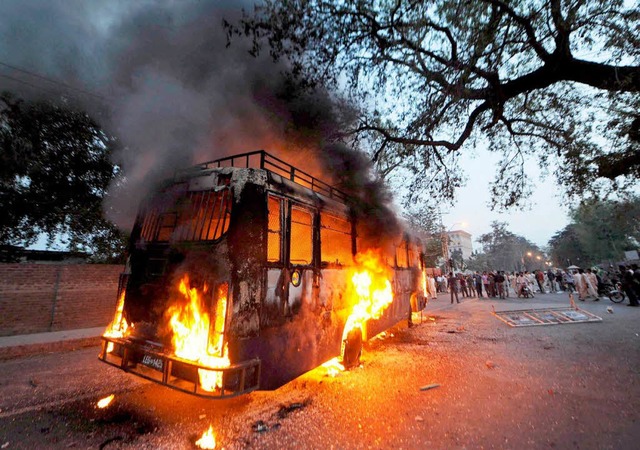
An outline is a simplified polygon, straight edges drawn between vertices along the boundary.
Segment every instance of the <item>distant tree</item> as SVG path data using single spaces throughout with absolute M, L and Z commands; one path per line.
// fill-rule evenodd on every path
M 424 204 L 407 212 L 404 216 L 405 221 L 411 233 L 421 240 L 422 248 L 426 266 L 429 267 L 438 267 L 443 260 L 443 245 L 442 247 L 443 232 L 440 217 L 438 211 Z
M 2 210 L 0 217 L 0 244 L 29 246 L 42 235 L 46 235 L 50 243 L 58 239 L 63 240 L 70 251 L 86 251 L 93 255 L 94 260 L 110 262 L 120 260 L 124 249 L 124 237 L 115 226 L 104 218 L 102 204 L 108 186 L 119 170 L 109 159 L 114 143 L 86 113 L 44 102 L 30 102 L 19 100 L 4 92 L 0 97 L 0 203 Z
M 640 225 L 638 221 L 640 214 L 640 197 L 631 197 L 621 200 L 598 201 L 594 200 L 582 203 L 571 212 L 572 223 L 550 240 L 551 253 L 555 260 L 561 264 L 570 259 L 574 264 L 588 266 L 608 261 L 615 262 L 622 260 L 624 250 L 637 249 L 640 244 Z
M 481 271 L 479 272 L 485 271 L 492 270 L 493 266 L 487 255 L 483 252 L 479 252 L 475 251 L 471 256 L 467 262 L 467 266 L 470 270 L 475 271 Z
M 502 155 L 493 186 L 504 207 L 519 204 L 529 189 L 524 165 L 526 154 L 536 155 L 544 167 L 555 173 L 559 182 L 581 196 L 607 188 L 624 189 L 637 183 L 640 172 L 640 51 L 639 12 L 636 2 L 623 0 L 437 0 L 426 2 L 408 1 L 264 0 L 239 23 L 226 24 L 230 41 L 236 33 L 254 37 L 253 54 L 266 47 L 273 57 L 289 60 L 292 73 L 314 83 L 345 86 L 367 109 L 351 132 L 373 147 L 372 160 L 385 163 L 382 171 L 400 167 L 413 174 L 410 201 L 426 190 L 450 197 L 461 179 L 457 166 L 458 152 L 473 148 L 481 138 L 487 140 L 489 149 Z
M 455 249 L 450 252 L 450 258 L 453 263 L 453 268 L 457 270 L 465 270 L 466 266 L 462 251 L 458 248 Z
M 542 256 L 541 250 L 534 244 L 530 242 L 525 238 L 508 231 L 506 223 L 495 221 L 491 223 L 491 232 L 481 235 L 477 240 L 481 245 L 483 250 L 475 255 L 469 262 L 469 267 L 475 270 L 501 270 L 510 271 L 539 269 L 543 267 Z M 540 256 L 540 261 L 535 257 Z
M 567 267 L 571 265 L 576 265 L 580 266 L 587 263 L 589 259 L 585 250 L 583 249 L 581 240 L 576 230 L 575 224 L 568 224 L 565 228 L 554 235 L 549 242 L 550 255 L 551 259 L 555 266 L 562 267 Z
M 443 262 L 442 241 L 439 235 L 433 235 L 424 242 L 424 255 L 425 263 L 426 267 L 435 268 L 440 266 Z

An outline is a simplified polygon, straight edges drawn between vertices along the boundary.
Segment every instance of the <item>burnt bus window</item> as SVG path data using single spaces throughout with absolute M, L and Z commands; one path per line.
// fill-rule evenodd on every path
M 215 240 L 221 237 L 228 229 L 230 212 L 229 208 L 230 204 L 229 191 L 225 189 L 219 192 L 209 191 L 188 192 L 186 201 L 181 210 L 179 221 L 179 225 L 176 229 L 174 235 L 175 239 L 181 241 Z
M 321 216 L 320 237 L 321 243 L 321 261 L 325 263 L 341 265 L 350 265 L 352 261 L 351 247 L 352 249 L 351 234 L 351 224 L 348 220 L 322 213 Z
M 419 253 L 417 246 L 414 244 L 409 244 L 408 248 L 409 258 L 409 267 L 415 268 L 419 268 L 420 266 Z
M 220 191 L 197 191 L 189 192 L 167 208 L 152 208 L 146 212 L 141 231 L 142 237 L 148 241 L 166 242 L 172 239 L 179 241 L 202 241 L 219 239 L 228 230 L 231 204 L 229 190 L 225 189 Z M 170 209 L 170 211 L 162 211 L 162 209 Z
M 279 262 L 282 260 L 281 255 L 282 230 L 281 221 L 282 200 L 275 197 L 269 196 L 268 199 L 268 213 L 267 254 L 267 262 Z
M 408 266 L 406 241 L 401 241 L 399 245 L 396 248 L 396 264 L 398 268 L 407 268 Z
M 312 215 L 309 211 L 293 206 L 291 210 L 291 228 L 290 251 L 290 264 L 305 265 L 311 264 L 312 260 L 312 251 L 313 247 L 312 234 Z
M 156 240 L 159 241 L 168 241 L 174 228 L 176 224 L 177 217 L 175 213 L 165 213 L 160 216 L 159 227 Z

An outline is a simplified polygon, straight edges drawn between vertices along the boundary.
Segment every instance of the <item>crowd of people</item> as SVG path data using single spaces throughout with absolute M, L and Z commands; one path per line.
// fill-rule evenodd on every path
M 619 283 L 629 301 L 629 306 L 639 306 L 640 292 L 640 269 L 634 264 L 628 267 L 621 265 L 617 271 L 613 270 L 605 271 L 597 268 L 591 269 L 573 268 L 569 270 L 550 269 L 545 272 L 541 270 L 516 272 L 498 271 L 488 271 L 468 273 L 456 273 L 450 272 L 447 276 L 441 275 L 434 277 L 428 284 L 428 289 L 431 297 L 435 298 L 436 293 L 451 293 L 451 303 L 455 301 L 459 303 L 460 298 L 493 298 L 526 297 L 533 296 L 537 293 L 545 294 L 567 292 L 576 293 L 580 301 L 591 299 L 598 302 L 601 296 L 606 294 L 607 286 Z

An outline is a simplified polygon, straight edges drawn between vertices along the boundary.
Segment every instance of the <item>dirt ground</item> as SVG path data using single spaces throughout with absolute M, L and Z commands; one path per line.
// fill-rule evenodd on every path
M 636 449 L 640 438 L 640 309 L 603 301 L 578 304 L 603 319 L 600 323 L 511 328 L 491 315 L 492 308 L 498 310 L 567 305 L 567 296 L 552 294 L 529 300 L 466 300 L 455 306 L 443 298 L 429 304 L 420 323 L 410 329 L 403 323 L 384 335 L 367 342 L 360 368 L 331 377 L 322 366 L 275 391 L 257 392 L 238 398 L 220 401 L 202 400 L 135 378 L 96 361 L 97 348 L 0 362 L 0 449 L 64 448 L 193 449 L 195 440 L 212 424 L 219 448 L 234 449 L 382 449 L 531 448 Z M 95 407 L 96 400 L 115 392 L 114 403 L 102 411 Z M 439 385 L 429 390 L 420 389 L 433 384 Z

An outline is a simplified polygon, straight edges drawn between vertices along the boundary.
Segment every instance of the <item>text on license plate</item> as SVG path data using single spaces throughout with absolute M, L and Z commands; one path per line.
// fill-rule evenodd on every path
M 145 354 L 142 359 L 141 363 L 146 366 L 162 371 L 163 369 L 163 359 L 149 354 Z

